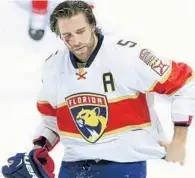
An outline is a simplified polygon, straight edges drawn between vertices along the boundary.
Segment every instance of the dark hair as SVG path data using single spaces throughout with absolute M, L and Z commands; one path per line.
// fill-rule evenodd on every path
M 58 5 L 57 6 L 54 10 L 50 16 L 50 27 L 51 31 L 57 33 L 55 34 L 60 35 L 59 32 L 58 25 L 57 27 L 57 22 L 58 18 L 63 18 L 63 17 L 67 18 L 71 18 L 73 16 L 78 14 L 79 13 L 84 13 L 85 17 L 89 24 L 97 26 L 96 25 L 96 19 L 93 12 L 91 7 L 90 6 L 90 5 L 83 1 L 72 0 L 68 0 L 63 2 Z M 96 26 L 96 32 L 99 33 L 100 31 Z

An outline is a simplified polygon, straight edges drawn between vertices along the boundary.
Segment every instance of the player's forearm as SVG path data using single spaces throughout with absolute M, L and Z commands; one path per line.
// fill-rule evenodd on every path
M 174 130 L 173 141 L 178 141 L 184 143 L 186 143 L 187 139 L 188 131 L 188 127 L 176 126 L 174 126 Z
M 173 95 L 173 98 L 171 108 L 171 113 L 172 119 L 176 127 L 177 126 L 190 126 L 191 123 L 193 119 L 193 116 L 195 116 L 195 91 L 194 93 L 195 85 L 195 78 L 193 78 L 193 80 L 184 85 L 184 86 Z

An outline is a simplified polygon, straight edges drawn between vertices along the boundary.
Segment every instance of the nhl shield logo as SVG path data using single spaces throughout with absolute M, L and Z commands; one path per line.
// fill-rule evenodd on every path
M 108 103 L 105 95 L 96 94 L 92 93 L 77 93 L 79 94 L 72 95 L 66 98 L 66 102 L 69 108 L 69 110 L 75 123 L 77 127 L 84 139 L 91 143 L 95 143 L 98 139 L 100 139 L 104 132 L 107 126 L 108 120 Z

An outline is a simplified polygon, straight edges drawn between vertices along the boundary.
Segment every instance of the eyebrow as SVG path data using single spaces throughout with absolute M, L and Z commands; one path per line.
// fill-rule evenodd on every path
M 84 28 L 81 28 L 77 30 L 76 31 L 76 32 L 81 31 L 86 29 L 86 27 L 82 27 Z
M 86 27 L 82 27 L 82 28 L 76 30 L 76 32 L 81 31 L 86 29 Z M 71 33 L 69 32 L 65 32 L 67 33 L 62 33 L 62 35 L 67 35 Z

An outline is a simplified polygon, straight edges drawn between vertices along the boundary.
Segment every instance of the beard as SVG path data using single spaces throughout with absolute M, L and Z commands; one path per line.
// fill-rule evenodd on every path
M 82 62 L 86 62 L 88 60 L 92 53 L 95 47 L 94 48 L 95 42 L 95 37 L 96 36 L 92 35 L 91 34 L 90 41 L 88 44 L 80 45 L 82 46 L 75 49 L 71 49 L 69 48 L 70 51 Z

